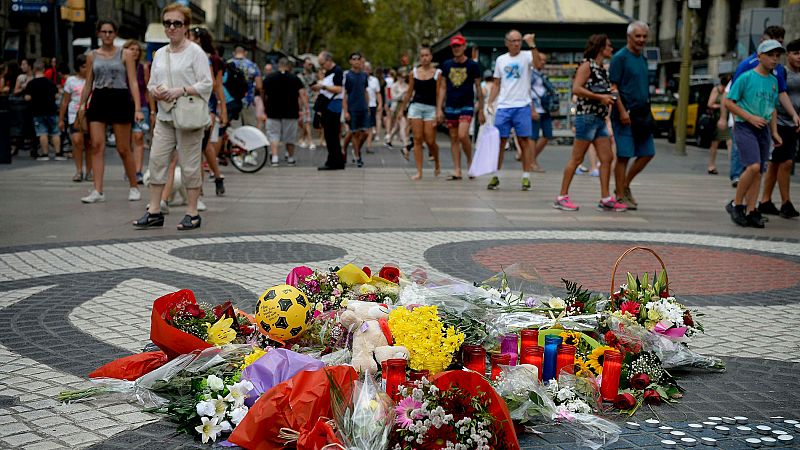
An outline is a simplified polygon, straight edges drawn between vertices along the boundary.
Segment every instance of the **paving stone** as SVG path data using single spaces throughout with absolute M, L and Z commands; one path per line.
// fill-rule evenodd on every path
M 11 447 L 16 448 L 20 447 L 24 445 L 39 441 L 43 438 L 35 433 L 21 433 L 3 437 L 1 440 Z
M 23 447 L 27 450 L 29 449 L 32 450 L 51 450 L 67 448 L 62 444 L 58 442 L 52 441 L 41 441 L 34 444 Z
M 30 428 L 26 425 L 22 423 L 16 422 L 4 424 L 0 429 L 0 437 L 5 437 L 16 434 L 24 432 L 30 431 Z

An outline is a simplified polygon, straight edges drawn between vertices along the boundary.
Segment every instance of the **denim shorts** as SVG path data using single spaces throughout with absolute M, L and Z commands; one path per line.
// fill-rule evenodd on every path
M 58 127 L 58 116 L 52 115 L 54 116 L 33 116 L 33 122 L 36 136 L 60 136 L 60 131 Z
M 585 141 L 594 141 L 595 139 L 609 136 L 608 128 L 604 119 L 594 114 L 583 114 L 579 115 L 576 115 L 574 120 L 575 132 L 575 139 Z
M 436 121 L 436 107 L 432 105 L 429 105 L 415 102 L 410 104 L 408 111 L 407 118 L 410 119 L 420 119 L 424 121 Z
M 553 139 L 553 121 L 552 117 L 549 113 L 545 112 L 539 114 L 539 121 L 532 121 L 532 139 L 539 139 L 541 129 L 541 137 L 549 139 Z
M 149 115 L 150 115 L 149 107 L 145 106 L 141 106 L 141 110 L 144 117 L 143 121 L 139 122 L 134 121 L 132 127 L 132 133 L 144 133 L 150 130 L 150 125 L 150 119 Z
M 350 119 L 348 124 L 351 132 L 360 131 L 366 130 L 370 128 L 369 114 L 369 110 L 363 110 L 359 111 L 349 111 Z
M 643 157 L 651 157 L 655 155 L 655 149 L 654 140 L 652 134 L 645 139 L 640 141 L 635 140 L 633 134 L 632 129 L 630 125 L 623 125 L 612 117 L 612 126 L 614 133 L 614 137 L 617 150 L 617 156 L 622 158 Z
M 532 129 L 531 110 L 530 105 L 522 107 L 497 109 L 495 116 L 495 126 L 499 131 L 500 138 L 508 138 L 513 127 L 517 137 L 529 138 L 532 134 Z

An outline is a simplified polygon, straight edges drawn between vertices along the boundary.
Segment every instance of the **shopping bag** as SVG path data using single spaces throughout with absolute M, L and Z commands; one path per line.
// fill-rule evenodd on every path
M 477 177 L 497 171 L 500 140 L 499 131 L 494 125 L 487 122 L 480 129 L 476 144 L 476 148 L 471 165 L 468 171 L 468 175 L 472 177 Z

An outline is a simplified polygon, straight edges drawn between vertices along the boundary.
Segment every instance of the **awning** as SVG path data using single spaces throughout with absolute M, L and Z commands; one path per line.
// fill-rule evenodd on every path
M 169 43 L 169 40 L 165 33 L 163 24 L 159 23 L 150 23 L 147 28 L 145 35 L 145 43 L 152 43 L 165 44 Z
M 594 0 L 507 0 L 482 17 L 480 21 L 507 22 L 540 22 L 581 23 L 628 23 L 630 19 L 607 5 Z

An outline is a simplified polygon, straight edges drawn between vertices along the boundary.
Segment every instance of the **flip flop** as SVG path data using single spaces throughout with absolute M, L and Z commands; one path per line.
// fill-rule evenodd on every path
M 446 179 L 448 180 L 460 180 L 464 177 L 460 176 L 452 175 L 451 176 Z

